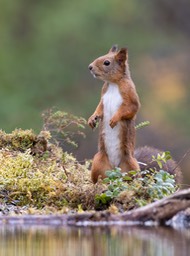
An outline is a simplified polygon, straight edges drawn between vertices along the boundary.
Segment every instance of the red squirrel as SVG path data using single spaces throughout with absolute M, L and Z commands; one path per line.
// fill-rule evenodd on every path
M 131 78 L 128 63 L 128 52 L 127 48 L 118 49 L 118 48 L 115 44 L 107 54 L 96 59 L 89 65 L 89 70 L 94 77 L 104 81 L 100 101 L 95 111 L 88 121 L 89 125 L 92 129 L 96 127 L 97 122 L 100 122 L 99 145 L 98 153 L 94 156 L 91 169 L 91 176 L 93 183 L 97 182 L 99 177 L 104 178 L 106 170 L 110 170 L 118 166 L 124 173 L 131 170 L 140 171 L 140 168 L 138 161 L 144 162 L 143 159 L 151 161 L 151 156 L 160 152 L 156 149 L 145 147 L 137 150 L 136 153 L 138 160 L 135 157 L 134 146 L 135 148 L 135 121 L 136 115 L 140 107 L 140 101 L 134 84 Z M 181 181 L 179 168 L 174 168 L 176 163 L 172 160 L 173 170 L 165 165 L 166 169 L 171 173 L 179 173 L 176 180 Z M 141 169 L 146 169 L 142 165 Z M 148 152 L 148 157 L 146 153 L 146 152 Z

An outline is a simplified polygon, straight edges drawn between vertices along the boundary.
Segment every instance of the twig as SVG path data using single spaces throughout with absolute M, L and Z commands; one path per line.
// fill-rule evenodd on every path
M 190 148 L 189 148 L 179 161 L 176 165 L 176 166 L 173 170 L 173 172 L 178 168 L 181 163 L 186 157 L 190 152 Z

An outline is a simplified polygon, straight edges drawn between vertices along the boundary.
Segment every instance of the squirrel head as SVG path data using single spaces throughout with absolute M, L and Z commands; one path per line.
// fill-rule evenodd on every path
M 129 77 L 128 60 L 128 52 L 127 48 L 122 48 L 118 50 L 118 49 L 117 45 L 113 45 L 107 54 L 96 59 L 89 65 L 89 69 L 93 76 L 101 80 L 113 83 L 116 83 L 125 77 Z

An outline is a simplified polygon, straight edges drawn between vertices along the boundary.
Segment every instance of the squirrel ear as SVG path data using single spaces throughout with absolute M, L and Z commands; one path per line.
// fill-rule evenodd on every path
M 117 52 L 118 48 L 118 45 L 113 45 L 109 51 L 110 52 L 114 52 L 112 53 Z
M 119 64 L 120 64 L 124 63 L 125 65 L 125 63 L 128 58 L 128 50 L 125 46 L 125 48 L 121 48 L 116 55 L 116 57 L 115 57 Z
M 120 49 L 116 56 L 116 60 L 120 63 L 122 63 L 126 61 L 128 57 L 128 49 L 126 48 L 121 48 L 121 51 Z

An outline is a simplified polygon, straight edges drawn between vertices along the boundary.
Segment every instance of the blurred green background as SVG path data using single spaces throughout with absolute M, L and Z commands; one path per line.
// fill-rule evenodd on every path
M 120 0 L 98 0 L 94 1 L 80 0 L 1 0 L 0 7 L 0 127 L 8 132 L 16 128 L 32 128 L 38 133 L 42 126 L 41 112 L 54 106 L 62 110 L 88 118 L 92 113 L 98 103 L 102 81 L 94 80 L 87 68 L 89 63 L 96 58 L 106 53 L 112 45 L 117 43 L 120 47 L 128 45 L 130 69 L 140 97 L 142 105 L 137 122 L 148 120 L 152 123 L 149 127 L 138 131 L 137 138 L 137 146 L 148 145 L 170 151 L 179 162 L 190 146 L 190 120 L 189 116 L 190 104 L 190 94 L 189 85 L 190 79 L 189 64 L 190 56 L 189 52 L 190 48 L 190 2 L 186 0 L 158 0 L 130 0 L 126 1 Z M 79 141 L 79 149 L 75 152 L 79 159 L 91 158 L 97 149 L 97 131 L 93 132 L 88 128 L 86 128 L 87 138 Z M 189 169 L 190 165 L 190 157 L 188 154 L 181 163 L 186 181 L 190 179 Z

